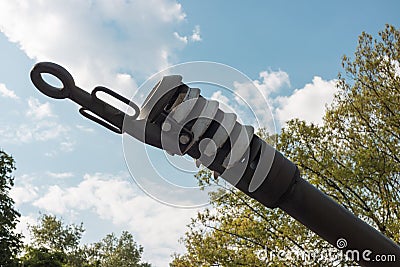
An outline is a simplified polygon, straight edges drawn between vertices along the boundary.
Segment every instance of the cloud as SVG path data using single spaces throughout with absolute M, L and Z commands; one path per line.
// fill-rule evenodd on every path
M 254 83 L 257 88 L 262 92 L 264 96 L 268 96 L 272 93 L 277 91 L 283 87 L 284 86 L 290 86 L 290 82 L 289 75 L 285 72 L 281 70 L 277 71 L 273 71 L 269 70 L 270 71 L 264 71 L 260 72 L 259 77 L 262 80 L 255 80 Z
M 191 37 L 190 35 L 190 40 L 194 42 L 198 42 L 203 40 L 202 39 L 200 33 L 200 26 L 198 25 L 197 24 L 193 30 Z
M 61 152 L 72 152 L 75 148 L 76 142 L 71 133 L 69 126 L 59 122 L 57 117 L 55 116 L 49 103 L 40 103 L 38 99 L 31 97 L 27 100 L 28 104 L 28 108 L 22 117 L 18 112 L 13 119 L 13 120 L 0 125 L 0 140 L 5 144 L 15 144 L 19 145 L 37 142 L 57 141 L 59 143 L 48 143 L 45 148 L 52 150 L 45 152 L 45 156 L 54 156 Z M 56 149 L 51 149 L 51 147 L 56 147 Z
M 21 128 L 17 131 L 17 136 L 21 136 L 21 141 L 25 136 L 29 140 L 30 136 L 31 137 L 38 141 L 47 141 L 52 139 L 56 139 L 64 133 L 69 131 L 70 130 L 66 127 L 60 124 L 51 122 L 45 122 L 43 121 L 37 125 L 37 128 L 32 129 L 32 131 L 27 130 L 25 127 L 21 127 L 25 130 L 21 132 Z
M 288 73 L 280 70 L 276 71 L 267 70 L 259 73 L 259 79 L 246 83 L 234 83 L 234 93 L 238 95 L 234 98 L 240 105 L 232 105 L 232 101 L 222 95 L 222 101 L 226 104 L 231 106 L 236 113 L 240 114 L 240 110 L 243 106 L 248 105 L 260 121 L 260 125 L 267 128 L 270 131 L 274 131 L 275 127 L 279 130 L 280 127 L 284 126 L 285 122 L 291 119 L 298 118 L 311 123 L 322 124 L 324 115 L 326 110 L 325 106 L 333 101 L 334 96 L 337 91 L 336 84 L 337 80 L 323 80 L 321 77 L 315 76 L 311 83 L 306 84 L 303 88 L 297 89 L 287 96 L 279 96 L 279 92 L 286 87 L 290 87 L 290 81 Z M 212 96 L 216 99 L 221 98 L 221 94 L 217 92 Z M 245 117 L 244 121 L 248 122 L 250 119 Z
M 131 75 L 137 75 L 143 78 L 169 65 L 177 50 L 182 48 L 182 40 L 176 37 L 176 30 L 185 20 L 186 15 L 183 11 L 180 4 L 172 0 L 110 1 L 106 0 L 92 1 L 87 0 L 77 1 L 46 1 L 34 0 L 30 1 L 17 0 L 0 2 L 0 30 L 7 36 L 10 41 L 18 43 L 20 47 L 29 57 L 39 61 L 47 60 L 56 62 L 68 68 L 76 79 L 77 84 L 85 88 L 100 84 L 107 86 L 127 96 L 131 96 L 137 84 Z M 192 40 L 199 38 L 199 33 L 196 27 Z
M 19 221 L 16 226 L 15 232 L 18 233 L 22 233 L 23 237 L 23 241 L 25 245 L 31 243 L 32 239 L 31 234 L 30 236 L 29 226 L 36 225 L 37 225 L 37 221 L 33 215 L 31 214 L 29 215 L 22 215 L 19 219 Z
M 31 118 L 37 119 L 39 120 L 48 117 L 54 117 L 54 115 L 48 102 L 41 104 L 38 99 L 31 97 L 28 100 L 28 105 L 29 109 L 26 113 L 27 116 Z
M 53 178 L 61 179 L 70 178 L 74 176 L 75 175 L 71 172 L 61 172 L 57 173 L 53 172 L 47 172 L 47 175 Z
M 223 95 L 221 90 L 217 90 L 219 91 L 215 91 L 210 98 L 211 100 L 215 100 L 219 102 L 219 103 L 225 105 L 223 106 L 228 106 L 230 101 L 228 97 L 224 95 Z M 226 110 L 225 112 L 227 112 Z
M 28 143 L 34 141 L 38 141 L 43 142 L 55 139 L 61 136 L 65 137 L 68 132 L 69 132 L 69 128 L 56 122 L 44 121 L 39 121 L 34 124 L 30 123 L 24 123 L 17 126 L 6 125 L 2 125 L 0 129 L 0 135 L 2 142 L 7 143 L 12 143 L 16 144 Z
M 64 194 L 64 190 L 60 187 L 57 185 L 52 185 L 54 186 L 50 186 L 44 196 L 41 197 L 34 202 L 33 205 L 44 209 L 49 212 L 53 212 L 55 213 L 62 214 L 67 212 L 66 203 L 63 198 Z M 77 201 L 80 199 L 78 198 L 75 200 Z
M 306 84 L 303 88 L 295 90 L 290 96 L 284 97 L 278 97 L 276 100 L 277 104 L 276 113 L 276 117 L 282 126 L 287 121 L 294 118 L 298 118 L 310 122 L 317 124 L 323 124 L 323 116 L 325 113 L 325 108 L 326 104 L 331 103 L 337 90 L 336 85 L 336 80 L 325 81 L 321 77 L 315 76 L 312 81 L 312 83 Z
M 11 198 L 15 201 L 15 206 L 19 206 L 25 203 L 28 203 L 32 201 L 38 197 L 38 187 L 35 186 L 29 183 L 27 183 L 22 186 L 15 186 L 10 190 L 10 194 Z
M 19 99 L 19 98 L 15 93 L 15 92 L 9 89 L 4 85 L 6 84 L 0 83 L 0 96 L 7 98 L 15 99 Z
M 0 137 L 3 143 L 21 144 L 38 141 L 39 142 L 44 142 L 61 137 L 59 149 L 64 152 L 69 152 L 73 150 L 76 142 L 69 137 L 70 127 L 58 122 L 57 118 L 53 112 L 51 106 L 48 102 L 44 103 L 40 103 L 38 99 L 31 97 L 27 100 L 28 108 L 25 113 L 26 118 L 22 117 L 26 122 L 18 123 L 18 113 L 13 121 L 0 125 Z
M 94 129 L 93 128 L 82 125 L 78 125 L 80 124 L 76 125 L 76 128 L 80 130 L 80 131 L 87 132 L 94 132 Z
M 273 133 L 275 130 L 273 114 L 273 110 L 271 104 L 273 103 L 273 99 L 271 99 L 271 94 L 276 92 L 285 87 L 290 85 L 289 75 L 285 72 L 280 70 L 278 71 L 267 70 L 259 73 L 259 79 L 246 83 L 242 83 L 234 82 L 234 91 L 236 95 L 235 99 L 242 107 L 247 106 L 252 109 L 252 111 L 259 121 L 259 124 L 254 122 L 254 126 L 266 127 Z M 249 120 L 247 117 L 244 121 Z
M 60 142 L 60 150 L 64 152 L 71 152 L 75 150 L 75 148 L 76 142 L 71 140 L 68 138 L 66 138 L 66 140 Z
M 200 33 L 200 26 L 198 25 L 196 25 L 192 32 L 192 34 L 188 36 L 182 36 L 177 32 L 175 32 L 173 33 L 176 39 L 180 41 L 184 44 L 186 44 L 190 41 L 191 42 L 198 42 L 202 41 L 202 39 Z
M 97 173 L 95 174 L 86 174 L 83 179 L 78 185 L 66 188 L 62 188 L 57 185 L 50 186 L 44 194 L 33 203 L 33 205 L 49 212 L 64 215 L 73 212 L 80 211 L 85 212 L 92 211 L 97 214 L 100 218 L 111 221 L 116 225 L 127 227 L 134 233 L 136 239 L 145 249 L 145 256 L 155 263 L 163 266 L 167 265 L 169 256 L 175 251 L 184 249 L 179 247 L 178 240 L 184 233 L 186 229 L 184 227 L 197 212 L 195 209 L 180 209 L 167 206 L 155 201 L 136 188 L 137 187 L 127 180 L 127 175 L 113 175 Z
M 188 42 L 188 37 L 186 36 L 180 36 L 178 32 L 174 32 L 174 36 L 179 40 L 185 44 L 189 43 Z

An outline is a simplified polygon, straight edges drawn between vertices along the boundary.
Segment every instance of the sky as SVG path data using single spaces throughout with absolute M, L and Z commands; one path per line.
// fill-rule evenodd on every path
M 95 242 L 112 232 L 130 231 L 138 243 L 144 247 L 144 259 L 156 266 L 167 266 L 173 252 L 184 252 L 184 246 L 177 241 L 184 235 L 191 217 L 204 208 L 205 198 L 196 187 L 194 163 L 187 158 L 179 159 L 140 144 L 125 135 L 121 137 L 80 116 L 77 105 L 69 101 L 48 98 L 35 89 L 28 74 L 36 62 L 52 61 L 65 67 L 73 76 L 77 85 L 89 92 L 96 85 L 108 86 L 120 94 L 138 101 L 155 82 L 153 75 L 162 70 L 186 73 L 184 77 L 207 74 L 197 81 L 208 79 L 213 72 L 218 80 L 223 76 L 222 72 L 234 73 L 229 88 L 203 83 L 196 84 L 205 96 L 218 100 L 240 116 L 242 123 L 253 124 L 249 112 L 259 118 L 258 127 L 273 121 L 276 133 L 289 119 L 298 118 L 321 125 L 325 106 L 332 102 L 337 75 L 341 70 L 341 57 L 345 54 L 351 57 L 356 48 L 358 35 L 365 31 L 375 36 L 387 23 L 400 27 L 400 4 L 397 0 L 367 1 L 252 1 L 191 1 L 155 0 L 139 1 L 73 0 L 69 1 L 8 0 L 0 2 L 0 147 L 16 159 L 15 185 L 11 193 L 22 216 L 17 229 L 25 234 L 28 243 L 27 224 L 34 224 L 42 213 L 57 215 L 67 223 L 84 223 L 86 231 L 83 237 L 83 243 Z M 155 176 L 170 179 L 175 184 L 185 189 L 186 195 L 178 195 L 153 180 Z M 235 79 L 248 79 L 252 86 Z M 194 61 L 199 63 L 168 67 Z M 238 103 L 238 95 L 245 103 Z M 149 193 L 150 188 L 161 189 Z M 200 64 L 203 70 L 196 69 Z

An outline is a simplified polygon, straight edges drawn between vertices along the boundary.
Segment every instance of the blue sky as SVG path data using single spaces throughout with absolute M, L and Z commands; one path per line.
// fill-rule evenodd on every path
M 341 68 L 341 57 L 345 54 L 352 56 L 357 44 L 357 36 L 363 31 L 376 35 L 388 23 L 398 27 L 400 22 L 398 1 L 254 1 L 247 3 L 240 1 L 38 1 L 15 1 L 0 2 L 0 147 L 15 157 L 18 169 L 15 173 L 16 184 L 12 194 L 22 215 L 19 230 L 26 233 L 26 223 L 34 223 L 40 212 L 55 214 L 70 223 L 84 222 L 86 229 L 85 242 L 97 241 L 108 233 L 129 230 L 145 249 L 144 258 L 158 266 L 166 266 L 172 253 L 184 251 L 178 240 L 185 232 L 185 226 L 198 209 L 180 209 L 159 203 L 141 191 L 131 178 L 124 159 L 122 138 L 81 117 L 77 111 L 78 107 L 69 101 L 57 101 L 46 97 L 35 89 L 29 79 L 29 71 L 37 61 L 48 60 L 64 65 L 73 75 L 78 86 L 89 90 L 96 85 L 105 85 L 130 98 L 148 77 L 169 66 L 190 61 L 210 61 L 226 64 L 246 74 L 268 101 L 278 128 L 288 119 L 296 117 L 312 122 L 321 123 L 325 103 L 330 103 L 335 92 L 335 79 Z M 257 115 L 265 111 L 265 103 L 260 103 L 256 93 L 243 86 L 233 86 L 233 91 L 244 96 Z M 225 91 L 204 85 L 206 95 L 231 105 L 240 114 L 239 105 L 232 104 L 233 98 Z M 140 152 L 132 156 L 133 165 L 137 162 L 137 175 L 143 178 L 151 174 L 142 161 L 145 156 Z M 163 172 L 165 154 L 150 149 L 147 153 Z M 191 173 L 184 172 L 176 175 L 175 179 L 195 182 Z M 242 119 L 246 123 L 246 114 Z

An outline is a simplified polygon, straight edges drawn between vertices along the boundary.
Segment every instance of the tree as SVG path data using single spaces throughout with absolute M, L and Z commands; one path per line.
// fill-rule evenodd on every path
M 141 256 L 143 252 L 143 247 L 137 245 L 133 238 L 132 234 L 124 230 L 119 238 L 117 238 L 114 233 L 108 235 L 102 240 L 89 246 L 85 249 L 87 253 L 89 262 L 92 266 L 111 267 L 115 266 L 126 267 L 150 267 L 151 265 L 147 263 L 141 263 Z
M 38 225 L 29 226 L 33 242 L 25 248 L 25 254 L 22 258 L 22 261 L 25 266 L 33 267 L 50 266 L 82 266 L 85 261 L 82 251 L 79 245 L 84 229 L 82 223 L 78 225 L 73 224 L 67 225 L 60 219 L 55 216 L 45 214 L 40 217 Z
M 344 74 L 339 74 L 337 85 L 339 92 L 325 114 L 323 126 L 309 124 L 297 119 L 289 121 L 277 138 L 277 148 L 299 166 L 303 177 L 371 225 L 396 242 L 400 244 L 400 213 L 398 205 L 400 198 L 400 31 L 388 24 L 376 40 L 368 33 L 361 33 L 353 61 L 348 56 L 343 57 Z M 308 263 L 312 265 L 340 265 L 344 262 L 330 260 L 333 257 L 319 257 L 332 247 L 301 225 L 279 210 L 270 210 L 234 189 L 227 189 L 226 195 L 222 190 L 211 195 L 212 208 L 200 213 L 193 219 L 183 241 L 188 251 L 183 255 L 175 255 L 171 266 L 236 266 L 241 265 L 266 266 L 299 266 Z M 213 182 L 209 172 L 202 171 L 197 175 L 202 184 Z M 281 255 L 275 255 L 282 250 L 291 256 L 280 262 Z M 308 253 L 315 252 L 314 257 Z M 263 137 L 268 138 L 264 131 Z M 292 257 L 298 255 L 305 257 Z
M 29 227 L 33 242 L 25 248 L 25 253 L 21 260 L 24 266 L 29 267 L 89 267 L 107 267 L 111 266 L 130 267 L 150 267 L 151 265 L 147 263 L 140 263 L 143 248 L 134 241 L 132 234 L 126 231 L 122 232 L 121 238 L 117 238 L 114 233 L 108 235 L 100 241 L 89 245 L 80 245 L 81 239 L 84 232 L 83 224 L 78 225 L 74 224 L 66 224 L 60 219 L 55 216 L 44 214 L 39 219 L 39 224 Z
M 13 158 L 0 150 L 0 252 L 0 266 L 12 266 L 16 263 L 15 259 L 22 246 L 22 240 L 21 242 L 22 235 L 15 233 L 16 224 L 18 223 L 20 215 L 18 211 L 14 207 L 14 202 L 9 195 L 9 191 L 14 184 L 14 178 L 11 173 L 15 170 L 15 163 Z
M 66 255 L 60 252 L 53 252 L 48 249 L 44 247 L 35 248 L 30 246 L 28 246 L 25 253 L 26 253 L 22 258 L 22 262 L 23 266 L 30 267 L 63 267 L 63 263 L 66 262 Z
M 35 246 L 42 246 L 52 251 L 60 252 L 65 253 L 77 250 L 82 236 L 84 232 L 83 224 L 77 225 L 74 224 L 66 225 L 63 221 L 52 215 L 45 215 L 47 214 L 41 216 L 39 220 L 39 224 L 37 225 L 30 226 L 30 231 L 32 235 L 34 242 Z

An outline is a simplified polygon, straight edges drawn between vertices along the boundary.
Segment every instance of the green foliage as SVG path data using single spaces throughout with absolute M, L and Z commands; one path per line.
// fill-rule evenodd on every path
M 87 246 L 85 250 L 89 261 L 92 266 L 111 267 L 115 266 L 126 267 L 150 267 L 151 265 L 147 263 L 140 263 L 141 259 L 141 255 L 143 252 L 143 247 L 137 245 L 132 236 L 129 232 L 123 231 L 120 238 L 116 237 L 114 233 L 108 235 L 102 240 L 89 246 Z
M 60 219 L 51 215 L 41 215 L 38 225 L 32 226 L 30 228 L 33 243 L 26 247 L 24 255 L 21 259 L 22 265 L 30 267 L 40 267 L 44 266 L 65 267 L 109 267 L 113 266 L 128 267 L 150 267 L 151 265 L 147 263 L 141 263 L 141 256 L 143 252 L 143 247 L 137 245 L 130 233 L 125 230 L 119 239 L 113 233 L 108 235 L 99 242 L 84 246 L 80 245 L 81 238 L 84 231 L 83 225 L 66 224 Z
M 11 174 L 15 169 L 15 163 L 12 157 L 0 150 L 0 266 L 14 266 L 16 257 L 22 246 L 21 235 L 14 232 L 17 223 L 18 223 L 20 215 L 14 207 L 14 202 L 9 195 L 9 191 L 14 184 L 14 179 Z
M 398 205 L 400 198 L 400 31 L 391 26 L 387 25 L 376 40 L 370 34 L 361 33 L 354 60 L 344 55 L 343 61 L 344 75 L 340 73 L 337 86 L 339 91 L 324 117 L 324 124 L 320 126 L 311 124 L 298 120 L 289 121 L 278 137 L 277 148 L 299 166 L 303 177 L 367 222 L 398 243 L 400 242 L 400 213 Z M 188 251 L 183 255 L 175 254 L 171 266 L 302 266 L 306 265 L 323 266 L 341 265 L 343 262 L 330 262 L 328 256 L 323 259 L 318 257 L 332 247 L 303 226 L 278 209 L 268 209 L 235 189 L 225 188 L 221 185 L 221 190 L 213 193 L 211 197 L 212 207 L 200 213 L 193 219 L 185 236 L 182 240 Z M 294 257 L 280 261 L 278 255 L 273 254 L 281 250 L 291 255 L 301 252 L 317 252 L 316 257 L 312 257 L 305 262 L 303 258 Z M 197 175 L 201 185 L 216 182 L 208 171 L 202 170 Z M 265 131 L 260 133 L 263 139 L 271 139 Z
M 46 248 L 52 251 L 65 253 L 77 250 L 84 230 L 83 225 L 76 225 L 74 224 L 66 225 L 60 220 L 56 217 L 51 215 L 42 215 L 38 222 L 41 222 L 37 225 L 30 226 L 30 231 L 32 235 L 34 242 L 35 246 L 41 246 Z
M 23 262 L 23 266 L 30 267 L 62 267 L 63 263 L 67 261 L 66 256 L 64 253 L 60 252 L 51 252 L 49 249 L 42 247 L 39 248 L 27 247 L 25 253 L 25 254 L 21 259 L 22 264 Z
M 55 216 L 49 215 L 42 215 L 39 219 L 38 225 L 31 226 L 29 228 L 32 238 L 32 243 L 26 247 L 24 256 L 22 258 L 22 263 L 26 266 L 60 266 L 67 267 L 82 266 L 85 261 L 82 251 L 79 245 L 84 229 L 82 224 L 78 225 L 73 224 L 67 225 L 60 219 Z

